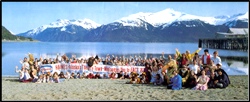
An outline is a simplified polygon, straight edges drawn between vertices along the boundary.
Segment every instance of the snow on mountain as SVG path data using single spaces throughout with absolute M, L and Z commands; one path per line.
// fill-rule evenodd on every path
M 37 34 L 48 28 L 53 28 L 62 27 L 61 30 L 62 31 L 66 31 L 65 25 L 66 26 L 71 25 L 75 25 L 80 26 L 86 29 L 93 29 L 98 27 L 102 24 L 99 24 L 89 19 L 85 19 L 71 20 L 63 19 L 59 19 L 55 22 L 53 22 L 48 25 L 44 25 L 40 27 L 34 29 L 28 32 L 28 34 Z
M 228 16 L 206 17 L 200 16 L 199 16 L 188 14 L 181 12 L 179 12 L 169 8 L 166 9 L 155 13 L 145 13 L 141 12 L 134 14 L 127 16 L 129 17 L 124 17 L 120 19 L 115 21 L 115 22 L 119 22 L 123 24 L 125 26 L 142 26 L 141 23 L 138 22 L 139 20 L 140 19 L 145 21 L 149 23 L 155 27 L 157 27 L 162 25 L 166 26 L 174 22 L 179 21 L 183 21 L 198 20 L 205 21 L 203 22 L 208 23 L 212 25 L 220 25 L 226 22 L 231 19 L 237 19 L 234 17 L 238 17 L 238 19 L 243 19 L 247 18 L 248 20 L 248 11 L 245 15 L 232 17 Z
M 237 17 L 237 19 L 242 20 L 246 20 L 247 19 L 248 21 L 248 17 L 249 15 L 247 11 L 245 14 Z

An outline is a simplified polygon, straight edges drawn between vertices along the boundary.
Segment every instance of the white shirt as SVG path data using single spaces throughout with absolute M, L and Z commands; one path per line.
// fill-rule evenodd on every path
M 31 69 L 29 67 L 29 63 L 28 62 L 24 62 L 20 61 L 20 62 L 22 65 L 23 67 L 25 65 L 26 70 L 27 69 Z
M 221 63 L 221 58 L 217 56 L 216 57 L 212 57 L 211 60 L 213 61 L 214 65 Z
M 197 65 L 190 64 L 192 65 L 189 65 L 190 70 L 193 70 L 196 75 L 198 72 L 198 70 L 199 66 Z

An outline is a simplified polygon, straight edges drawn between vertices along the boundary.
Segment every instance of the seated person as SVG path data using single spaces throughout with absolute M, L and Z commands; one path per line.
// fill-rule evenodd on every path
M 209 77 L 205 74 L 205 70 L 202 70 L 201 73 L 202 75 L 199 76 L 197 80 L 197 85 L 192 89 L 199 90 L 207 90 L 208 89 L 208 85 L 207 84 L 209 80 Z
M 119 71 L 121 72 L 117 73 L 117 78 L 120 79 L 124 79 L 123 76 L 123 71 Z
M 219 69 L 218 72 L 218 77 L 216 77 L 215 84 L 217 85 L 214 85 L 218 88 L 226 88 L 229 84 L 229 79 L 227 75 L 222 72 L 222 69 Z
M 185 88 L 186 85 L 186 82 L 188 78 L 190 73 L 189 70 L 188 70 L 186 65 L 183 65 L 182 68 L 181 67 L 178 74 L 182 77 L 182 84 Z
M 87 79 L 91 79 L 95 78 L 94 74 L 92 74 L 91 72 L 87 75 Z
M 154 84 L 155 85 L 161 85 L 163 83 L 162 76 L 161 78 L 160 74 L 156 74 L 156 78 Z
M 124 79 L 129 79 L 130 78 L 129 75 L 129 73 L 128 75 L 126 71 L 123 76 Z
M 215 83 L 216 77 L 214 72 L 211 72 L 211 74 L 209 78 L 210 78 L 209 82 L 208 83 L 208 88 L 216 88 L 216 84 Z
M 175 70 L 171 73 L 174 75 L 170 80 L 170 84 L 168 86 L 169 89 L 176 90 L 180 90 L 182 87 L 182 78 L 177 72 L 177 70 Z
M 191 70 L 190 73 L 190 74 L 187 80 L 186 85 L 187 88 L 192 88 L 196 86 L 197 84 L 197 74 L 196 76 L 195 71 Z
M 60 79 L 62 78 L 66 79 L 66 78 L 63 72 L 61 71 L 59 75 L 58 75 Z
M 101 79 L 100 73 L 98 71 L 95 76 L 95 79 Z

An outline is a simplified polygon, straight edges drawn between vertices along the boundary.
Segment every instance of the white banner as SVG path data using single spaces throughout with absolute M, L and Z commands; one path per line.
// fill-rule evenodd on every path
M 129 73 L 132 72 L 136 72 L 140 74 L 143 72 L 145 67 L 143 66 L 120 66 L 104 65 L 94 65 L 91 67 L 90 68 L 87 64 L 71 63 L 70 64 L 64 63 L 61 63 L 57 64 L 42 64 L 40 67 L 42 73 L 42 70 L 45 70 L 45 72 L 49 72 L 48 71 L 52 72 L 52 74 L 55 72 L 59 73 L 58 74 L 62 71 L 74 72 L 78 73 L 77 72 L 83 73 L 81 72 L 106 72 L 110 73 L 112 72 L 119 73 L 121 71 Z

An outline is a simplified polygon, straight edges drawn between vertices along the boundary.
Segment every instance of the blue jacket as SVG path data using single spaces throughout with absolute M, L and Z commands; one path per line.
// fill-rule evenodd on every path
M 170 81 L 173 83 L 169 85 L 172 85 L 172 90 L 180 90 L 182 87 L 182 78 L 178 73 L 177 75 L 170 79 Z

